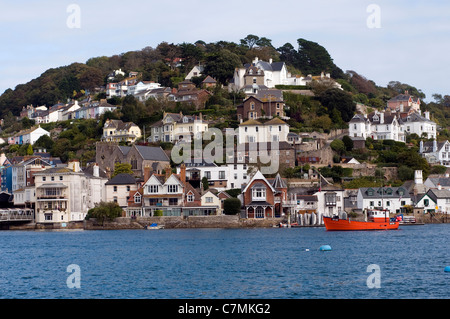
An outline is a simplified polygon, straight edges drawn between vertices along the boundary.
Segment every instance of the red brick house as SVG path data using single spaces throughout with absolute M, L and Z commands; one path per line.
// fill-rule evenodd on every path
M 278 173 L 274 179 L 266 179 L 260 171 L 257 171 L 248 184 L 244 188 L 242 194 L 243 206 L 245 210 L 245 218 L 273 218 L 282 216 L 283 213 L 287 213 L 289 209 L 293 207 L 291 201 L 288 201 L 287 190 L 287 184 Z
M 277 90 L 259 90 L 257 95 L 250 96 L 243 101 L 243 103 L 237 106 L 237 120 L 245 120 L 263 118 L 273 118 L 274 116 L 285 117 L 285 104 L 282 98 L 279 94 L 272 94 L 272 92 Z

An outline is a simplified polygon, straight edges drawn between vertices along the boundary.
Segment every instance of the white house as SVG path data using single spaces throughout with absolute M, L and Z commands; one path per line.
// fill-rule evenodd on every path
M 137 191 L 139 186 L 137 180 L 131 175 L 122 173 L 117 175 L 107 182 L 105 184 L 105 202 L 113 202 L 117 203 L 121 207 L 126 208 L 128 204 L 129 194 L 133 191 Z
M 201 112 L 199 116 L 193 115 L 183 115 L 183 113 L 168 113 L 164 112 L 163 119 L 157 122 L 151 126 L 151 135 L 148 139 L 148 142 L 159 142 L 157 141 L 176 143 L 181 141 L 190 142 L 195 138 L 200 139 L 203 133 L 208 130 L 208 123 L 204 121 Z
M 50 136 L 50 132 L 47 131 L 39 126 L 28 130 L 22 131 L 21 131 L 13 136 L 8 138 L 8 143 L 11 144 L 18 144 L 20 145 L 25 144 L 29 144 L 33 145 L 41 136 L 45 135 Z
M 424 209 L 424 212 L 430 212 L 428 211 L 443 213 L 447 214 L 450 213 L 450 190 L 440 188 L 434 189 L 429 189 L 425 196 L 421 200 L 418 204 L 424 203 L 420 206 L 416 204 L 416 207 L 420 207 Z M 427 197 L 431 199 L 427 202 Z
M 323 216 L 328 217 L 337 216 L 340 212 L 344 211 L 344 194 L 345 190 L 331 185 L 326 185 L 321 187 L 319 191 L 312 195 L 317 196 L 317 212 L 323 212 Z
M 254 143 L 282 142 L 288 142 L 289 124 L 278 118 L 274 118 L 264 123 L 256 120 L 249 120 L 241 123 L 238 128 L 239 136 L 239 143 Z
M 190 80 L 194 77 L 198 77 L 202 75 L 202 73 L 204 70 L 204 66 L 200 65 L 195 65 L 187 75 L 185 78 L 185 80 Z
M 405 135 L 415 133 L 420 137 L 424 137 L 430 139 L 436 139 L 437 131 L 437 127 L 436 123 L 430 120 L 430 114 L 427 110 L 422 117 L 421 113 L 417 112 L 411 113 L 401 119 L 401 126 L 403 131 Z
M 99 170 L 94 168 L 93 175 L 89 175 L 81 170 L 80 165 L 78 161 L 70 161 L 67 167 L 63 168 L 59 167 L 51 168 L 35 173 L 36 207 L 36 223 L 64 223 L 74 221 L 80 221 L 84 220 L 89 209 L 93 208 L 96 204 L 104 200 L 104 185 L 107 179 L 100 177 Z
M 405 187 L 366 187 L 358 189 L 357 200 L 357 208 L 363 210 L 368 209 L 383 208 L 387 209 L 392 213 L 399 213 L 403 212 L 404 206 L 407 205 L 414 205 L 410 195 Z
M 139 93 L 143 92 L 150 89 L 154 89 L 161 88 L 161 85 L 152 81 L 141 81 L 133 85 L 128 86 L 128 90 L 127 93 L 128 95 L 132 95 L 136 97 Z
M 450 142 L 447 140 L 442 142 L 438 142 L 435 140 L 431 141 L 426 142 L 420 141 L 419 151 L 420 155 L 426 159 L 428 163 L 433 164 L 437 164 L 445 166 L 450 168 Z
M 206 191 L 201 197 L 201 205 L 204 211 L 206 211 L 206 215 L 217 215 L 221 213 L 221 203 L 222 203 L 219 197 L 210 191 Z
M 357 114 L 349 121 L 349 137 L 360 137 L 365 138 L 369 137 L 375 140 L 381 140 L 388 139 L 402 142 L 406 142 L 406 136 L 414 133 L 419 136 L 423 136 L 427 138 L 436 138 L 436 123 L 430 120 L 429 112 L 424 112 L 424 116 L 422 116 L 416 112 L 408 114 L 403 117 L 396 113 L 375 111 L 367 116 L 359 114 Z

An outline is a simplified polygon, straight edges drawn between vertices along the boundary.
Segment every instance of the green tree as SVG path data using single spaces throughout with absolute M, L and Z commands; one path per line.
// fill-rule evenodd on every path
M 127 163 L 115 163 L 114 170 L 112 177 L 115 177 L 116 175 L 124 173 L 124 174 L 128 174 L 132 175 L 134 174 L 131 168 L 132 168 L 131 164 Z
M 43 135 L 35 142 L 34 146 L 36 147 L 40 147 L 44 148 L 49 151 L 51 150 L 54 144 L 54 141 L 47 135 Z
M 33 155 L 34 151 L 33 153 L 33 148 L 31 144 L 29 144 L 27 148 L 26 155 Z
M 345 150 L 348 151 L 352 151 L 354 146 L 353 140 L 348 136 L 346 135 L 344 136 L 343 136 L 342 140 L 345 146 Z
M 224 85 L 227 84 L 228 80 L 232 78 L 236 67 L 241 67 L 242 63 L 238 55 L 226 49 L 224 49 L 208 55 L 206 59 L 206 63 L 204 73 L 211 76 Z
M 330 143 L 330 147 L 331 147 L 333 151 L 338 152 L 336 153 L 341 154 L 346 150 L 345 145 L 343 141 L 339 139 L 335 139 Z
M 122 216 L 122 209 L 117 203 L 113 202 L 101 202 L 98 204 L 93 208 L 89 210 L 85 220 L 89 220 L 90 218 L 94 218 L 103 225 L 104 225 L 104 221 L 109 220 L 113 220 L 118 217 Z
M 229 215 L 235 215 L 239 214 L 241 207 L 241 201 L 237 198 L 229 198 L 224 201 L 224 214 Z
M 339 89 L 329 89 L 322 93 L 319 97 L 320 102 L 328 109 L 328 114 L 332 117 L 334 108 L 340 112 L 342 120 L 345 122 L 349 122 L 352 118 L 356 110 L 356 105 L 353 100 L 350 94 L 346 92 Z
M 203 190 L 207 190 L 209 188 L 209 184 L 208 179 L 207 177 L 203 177 L 201 181 L 202 182 Z
M 299 47 L 298 48 L 297 57 L 296 57 L 294 66 L 302 71 L 303 74 L 319 74 L 322 72 L 330 72 L 332 78 L 343 78 L 344 74 L 342 70 L 335 65 L 331 57 L 325 48 L 321 46 L 317 43 L 300 38 L 297 41 Z

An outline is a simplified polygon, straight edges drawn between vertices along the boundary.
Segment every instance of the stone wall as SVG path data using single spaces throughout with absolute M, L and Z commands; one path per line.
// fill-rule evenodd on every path
M 148 225 L 155 223 L 159 225 L 164 225 L 165 229 L 186 228 L 228 228 L 263 227 L 273 227 L 283 221 L 281 218 L 274 218 L 258 220 L 248 219 L 242 219 L 237 215 L 220 215 L 218 216 L 199 216 L 177 217 L 172 216 L 156 217 L 129 218 L 125 217 L 118 218 L 113 222 L 106 222 L 102 225 L 94 220 L 85 221 L 85 229 L 88 230 L 111 229 L 143 229 Z

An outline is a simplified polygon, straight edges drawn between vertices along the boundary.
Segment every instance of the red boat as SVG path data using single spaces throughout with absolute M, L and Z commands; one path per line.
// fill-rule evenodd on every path
M 389 210 L 369 210 L 367 213 L 368 221 L 352 221 L 349 219 L 340 219 L 336 217 L 323 217 L 324 223 L 327 230 L 332 231 L 341 231 L 374 230 L 394 230 L 398 229 L 399 225 L 399 220 L 391 221 L 389 217 Z

